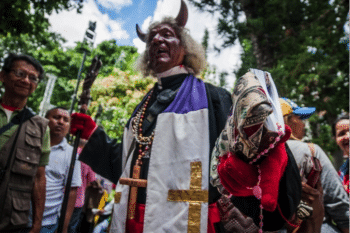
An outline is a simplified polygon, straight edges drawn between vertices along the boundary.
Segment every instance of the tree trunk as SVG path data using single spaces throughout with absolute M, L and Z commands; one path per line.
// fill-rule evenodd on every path
M 254 56 L 255 56 L 257 63 L 257 68 L 260 69 L 269 69 L 273 67 L 274 63 L 273 52 L 272 47 L 269 41 L 268 35 L 263 35 L 258 33 L 258 30 L 256 30 L 252 29 L 252 33 L 250 33 L 250 38 L 252 42 Z M 248 19 L 252 19 L 258 17 L 258 15 L 256 11 L 256 1 L 259 1 L 257 0 L 249 0 L 251 1 L 244 0 L 240 0 L 241 5 L 244 12 L 248 22 Z
M 262 70 L 267 69 L 269 69 L 273 67 L 274 63 L 273 52 L 272 54 L 270 47 L 271 47 L 267 42 L 267 45 L 262 45 L 262 41 L 267 41 L 267 37 L 251 33 L 250 36 L 252 43 L 253 48 L 253 52 L 257 62 L 257 68 Z

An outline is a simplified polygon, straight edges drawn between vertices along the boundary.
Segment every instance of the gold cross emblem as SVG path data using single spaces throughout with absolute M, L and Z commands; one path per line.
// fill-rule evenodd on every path
M 201 203 L 205 203 L 208 202 L 209 194 L 208 190 L 201 190 L 202 180 L 202 166 L 201 162 L 191 162 L 191 173 L 190 190 L 168 190 L 168 201 L 183 202 L 189 202 L 189 209 L 188 228 L 187 232 L 189 233 L 200 232 L 201 206 Z
M 118 204 L 119 202 L 120 204 L 121 196 L 121 192 L 116 192 L 114 198 L 114 203 Z

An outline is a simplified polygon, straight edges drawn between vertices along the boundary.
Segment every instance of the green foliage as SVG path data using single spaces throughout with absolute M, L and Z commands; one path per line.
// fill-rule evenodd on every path
M 106 41 L 101 42 L 93 52 L 91 57 L 93 57 L 100 54 L 103 65 L 99 73 L 104 76 L 109 75 L 113 71 L 114 67 L 118 67 L 120 70 L 125 71 L 129 70 L 132 74 L 136 74 L 133 70 L 133 65 L 135 61 L 138 56 L 137 49 L 132 46 L 119 46 L 116 44 L 116 40 L 112 40 Z
M 57 80 L 54 87 L 54 91 L 51 100 L 51 104 L 62 106 L 69 108 L 70 106 L 76 83 L 70 82 L 70 80 L 75 79 L 81 66 L 84 51 L 88 51 L 82 71 L 81 80 L 83 80 L 94 56 L 99 54 L 103 63 L 100 73 L 101 76 L 107 76 L 111 74 L 114 68 L 118 68 L 124 71 L 129 70 L 130 74 L 135 74 L 132 68 L 134 62 L 138 55 L 136 48 L 129 46 L 118 46 L 115 40 L 105 41 L 98 45 L 93 51 L 85 44 L 78 42 L 74 48 L 69 48 L 63 49 L 60 45 L 63 41 L 61 37 L 51 33 L 50 43 L 38 48 L 36 43 L 26 39 L 27 36 L 0 38 L 0 43 L 3 43 L 4 49 L 0 51 L 3 59 L 10 52 L 24 53 L 32 56 L 39 60 L 43 66 L 46 73 L 50 73 L 57 76 Z M 45 89 L 47 82 L 46 77 L 39 85 L 36 91 L 28 100 L 28 105 L 32 107 L 34 111 L 38 111 Z M 19 44 L 23 45 L 12 51 Z M 17 41 L 17 43 L 12 43 L 12 41 Z M 119 56 L 124 53 L 124 57 Z
M 240 77 L 244 75 L 249 69 L 249 68 L 253 68 L 257 67 L 256 60 L 253 53 L 253 47 L 251 41 L 247 39 L 243 39 L 241 45 L 243 49 L 243 53 L 241 55 L 241 59 L 242 63 L 240 68 L 236 71 L 234 71 L 236 77 Z
M 129 71 L 124 72 L 119 69 L 115 68 L 111 75 L 104 77 L 101 76 L 96 80 L 91 89 L 91 94 L 92 100 L 88 113 L 94 117 L 97 112 L 100 103 L 103 107 L 103 111 L 100 117 L 101 124 L 110 137 L 116 138 L 120 141 L 122 138 L 123 130 L 127 122 L 137 105 L 142 99 L 147 92 L 154 84 L 155 80 L 151 78 L 144 78 L 133 74 Z
M 227 85 L 226 76 L 227 78 L 228 73 L 226 72 L 221 72 L 219 75 L 219 86 L 225 88 Z
M 310 125 L 312 130 L 311 132 L 312 142 L 317 144 L 330 155 L 336 151 L 340 150 L 339 149 L 332 134 L 332 132 L 331 125 L 327 124 L 322 117 L 318 117 L 317 115 L 313 115 L 313 116 L 309 118 Z M 331 161 L 332 160 L 332 156 L 330 156 Z
M 204 32 L 204 35 L 202 39 L 202 43 L 201 43 L 205 51 L 206 57 L 207 57 L 208 46 L 209 38 L 209 32 L 207 28 L 206 28 Z
M 77 73 L 78 62 L 74 62 L 81 60 L 80 55 L 71 50 L 64 51 L 61 45 L 66 40 L 58 34 L 47 31 L 49 27 L 48 16 L 54 11 L 71 10 L 75 9 L 80 12 L 83 2 L 82 0 L 59 0 L 55 1 L 39 0 L 2 0 L 0 6 L 0 45 L 0 65 L 9 52 L 18 53 L 24 53 L 33 56 L 41 62 L 46 72 L 58 76 L 58 80 L 55 86 L 55 94 L 52 98 L 53 102 L 67 107 L 73 89 L 68 85 L 68 80 L 74 76 L 71 75 Z M 47 79 L 44 79 L 39 85 L 35 93 L 29 98 L 28 103 L 34 110 L 38 110 L 41 101 L 47 84 Z
M 27 53 L 33 55 L 34 51 L 38 50 L 45 49 L 49 51 L 54 50 L 60 47 L 60 44 L 64 43 L 65 39 L 60 36 L 59 34 L 50 32 L 43 32 L 42 34 L 45 40 L 39 41 L 35 36 L 31 36 L 27 34 L 13 35 L 10 33 L 3 35 L 0 34 L 0 62 L 1 64 L 9 52 L 15 53 Z
M 76 9 L 79 13 L 82 7 L 83 0 L 77 0 L 73 1 L 69 0 L 57 0 L 53 1 L 41 0 L 2 0 L 0 6 L 0 36 L 5 36 L 9 35 L 16 36 L 21 36 L 26 35 L 31 38 L 35 38 L 39 41 L 45 41 L 45 35 L 44 35 L 47 31 L 49 24 L 47 17 L 49 15 L 55 10 L 57 12 L 64 10 L 69 10 Z
M 91 91 L 92 101 L 89 110 L 89 114 L 96 115 L 99 104 L 103 105 L 103 111 L 100 117 L 101 124 L 105 129 L 109 136 L 120 139 L 123 132 L 123 128 L 134 109 L 154 81 L 149 78 L 140 78 L 133 69 L 133 64 L 138 56 L 137 49 L 131 46 L 118 46 L 115 40 L 104 41 L 98 45 L 93 50 L 86 45 L 88 44 L 78 43 L 74 48 L 63 48 L 61 45 L 64 40 L 58 35 L 51 33 L 47 33 L 47 39 L 48 43 L 39 46 L 39 42 L 30 39 L 28 35 L 13 36 L 9 34 L 6 36 L 0 36 L 0 44 L 4 45 L 0 50 L 1 58 L 4 59 L 9 52 L 24 53 L 32 56 L 39 60 L 43 66 L 46 73 L 51 73 L 57 77 L 52 96 L 50 101 L 52 105 L 65 107 L 69 109 L 75 89 L 77 80 L 77 75 L 81 65 L 86 50 L 86 59 L 82 69 L 80 88 L 91 64 L 93 57 L 97 55 L 100 56 L 103 63 L 96 81 L 93 85 Z M 34 111 L 39 112 L 39 107 L 44 94 L 48 79 L 44 78 L 39 84 L 37 90 L 28 98 L 28 104 Z M 75 112 L 79 106 L 75 106 Z M 81 96 L 79 92 L 77 96 Z

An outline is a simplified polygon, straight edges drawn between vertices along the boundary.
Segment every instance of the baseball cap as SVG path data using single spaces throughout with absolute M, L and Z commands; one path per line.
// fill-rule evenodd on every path
M 300 117 L 301 120 L 308 119 L 316 110 L 316 108 L 314 107 L 299 107 L 296 103 L 289 99 L 284 97 L 283 97 L 279 99 L 280 102 L 283 115 L 284 116 L 292 113 Z

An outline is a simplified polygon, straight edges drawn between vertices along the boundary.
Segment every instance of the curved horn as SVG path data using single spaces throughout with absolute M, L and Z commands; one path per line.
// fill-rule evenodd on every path
M 146 42 L 146 34 L 142 32 L 142 31 L 138 25 L 137 23 L 136 25 L 136 30 L 137 34 L 141 41 Z
M 181 5 L 180 10 L 177 17 L 175 18 L 177 19 L 175 19 L 177 23 L 180 27 L 184 27 L 186 25 L 188 18 L 188 9 L 186 3 L 185 4 L 184 0 L 181 0 Z

